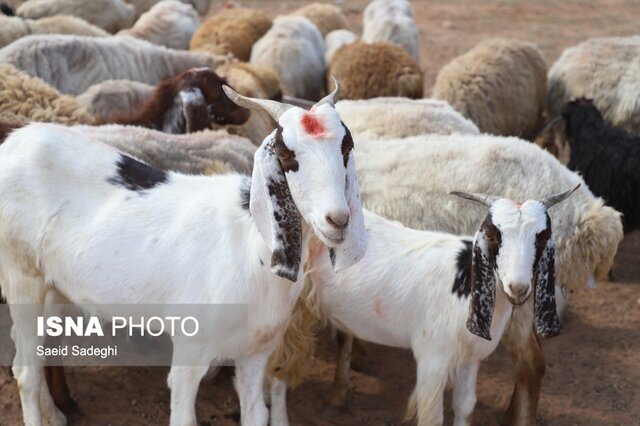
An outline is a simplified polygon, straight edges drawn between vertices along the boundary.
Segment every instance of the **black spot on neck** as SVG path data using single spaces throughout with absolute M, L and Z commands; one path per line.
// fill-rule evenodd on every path
M 240 200 L 242 209 L 249 211 L 250 207 L 250 198 L 251 180 L 249 177 L 245 177 L 242 181 L 240 187 Z
M 139 191 L 151 189 L 157 185 L 168 182 L 168 176 L 166 172 L 161 170 L 156 169 L 150 166 L 124 154 L 120 154 L 120 158 L 116 165 L 117 169 L 116 176 L 109 178 L 107 181 L 112 184 L 123 187 L 132 191 Z
M 472 257 L 472 240 L 462 240 L 464 246 L 458 253 L 456 260 L 456 273 L 453 286 L 452 293 L 455 293 L 460 298 L 469 296 L 471 292 L 471 279 Z

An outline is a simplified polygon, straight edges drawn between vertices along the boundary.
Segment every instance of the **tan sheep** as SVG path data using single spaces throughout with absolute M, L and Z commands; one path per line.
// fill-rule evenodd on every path
M 394 44 L 382 42 L 369 44 L 360 41 L 342 46 L 335 54 L 327 72 L 327 89 L 332 90 L 332 84 L 330 76 L 333 75 L 341 84 L 340 99 L 368 99 L 376 97 L 383 97 L 396 96 L 412 98 L 423 98 L 423 75 L 418 65 L 412 57 L 400 47 Z
M 324 38 L 331 31 L 348 28 L 348 22 L 345 16 L 337 6 L 325 3 L 319 3 L 312 3 L 298 9 L 292 13 L 292 15 L 303 16 L 310 20 L 320 31 Z
M 134 14 L 133 21 L 137 20 L 141 15 L 150 9 L 159 2 L 165 0 L 125 0 L 126 3 L 133 5 L 135 9 Z M 194 7 L 199 14 L 205 15 L 209 9 L 211 0 L 181 0 L 183 3 L 190 4 Z
M 231 53 L 241 61 L 249 61 L 253 44 L 265 34 L 272 25 L 272 21 L 260 12 L 251 9 L 237 8 L 224 9 L 201 24 L 191 39 L 190 50 L 200 50 L 215 54 L 224 54 Z
M 39 78 L 32 77 L 8 64 L 0 64 L 0 108 L 0 119 L 4 121 L 25 122 L 31 121 L 50 122 L 65 124 L 92 124 L 94 119 L 87 110 L 78 103 L 74 97 L 62 94 Z
M 83 93 L 76 97 L 77 102 L 86 109 L 99 122 L 107 122 L 116 112 L 122 116 L 131 115 L 137 111 L 137 107 L 152 96 L 155 86 L 140 82 L 128 80 L 107 80 L 91 86 Z
M 77 17 L 60 15 L 33 20 L 16 17 L 6 17 L 0 14 L 0 48 L 5 46 L 22 37 L 32 34 L 71 34 L 88 36 L 103 37 L 109 36 L 109 33 Z
M 235 90 L 242 95 L 256 98 L 277 100 L 281 101 L 282 95 L 277 74 L 269 68 L 260 67 L 246 63 L 234 63 L 222 65 L 215 70 L 218 75 L 226 80 L 229 84 Z M 247 138 L 257 145 L 261 144 L 265 137 L 275 129 L 276 124 L 268 113 L 258 111 L 251 111 L 251 115 L 248 121 L 244 125 L 238 126 L 226 126 L 227 131 L 233 134 L 237 134 Z
M 495 38 L 483 41 L 466 53 L 454 59 L 439 72 L 432 93 L 433 98 L 446 100 L 460 113 L 474 122 L 483 133 L 506 136 L 516 136 L 527 139 L 532 139 L 541 126 L 545 109 L 546 79 L 547 66 L 544 57 L 533 43 Z
M 30 0 L 23 3 L 16 11 L 16 15 L 24 18 L 35 19 L 57 15 L 69 15 L 79 17 L 92 24 L 112 33 L 114 33 L 121 29 L 130 27 L 133 22 L 134 10 L 134 6 L 128 4 L 121 0 L 93 0 L 89 1 L 83 0 Z

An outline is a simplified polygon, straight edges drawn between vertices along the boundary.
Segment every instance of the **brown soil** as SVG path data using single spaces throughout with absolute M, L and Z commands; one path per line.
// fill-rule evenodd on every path
M 538 423 L 544 425 L 640 425 L 640 231 L 628 236 L 621 245 L 614 270 L 614 282 L 600 282 L 595 289 L 583 289 L 572 294 L 564 321 L 564 335 L 543 343 L 548 365 L 540 402 Z M 422 66 L 426 76 L 425 87 L 427 95 L 439 69 L 455 56 L 464 52 L 484 38 L 496 36 L 520 38 L 537 42 L 551 64 L 563 49 L 589 37 L 633 34 L 637 30 L 640 2 L 635 0 L 565 0 L 495 1 L 477 0 L 414 0 L 415 18 L 422 34 Z M 335 352 L 331 339 L 324 335 L 314 363 L 311 379 L 289 394 L 289 415 L 293 425 L 392 425 L 401 423 L 406 403 L 415 379 L 415 364 L 409 351 L 367 345 L 368 353 L 361 372 L 351 372 L 351 393 L 348 406 L 344 412 L 329 418 L 322 417 L 323 402 L 332 381 Z M 67 373 L 71 391 L 85 414 L 72 425 L 129 425 L 168 424 L 169 394 L 166 385 L 167 368 L 68 368 Z M 478 384 L 478 400 L 474 416 L 474 425 L 496 425 L 509 402 L 513 381 L 513 370 L 510 359 L 502 347 L 482 364 Z M 203 380 L 197 404 L 198 416 L 202 425 L 235 425 L 238 420 L 238 405 L 229 372 L 223 372 L 217 378 Z M 6 370 L 0 370 L 0 425 L 15 425 L 21 421 L 20 403 L 15 382 Z M 272 16 L 283 13 L 307 2 L 297 1 L 251 0 L 241 4 L 259 7 Z M 361 31 L 361 13 L 367 2 L 357 0 L 340 2 L 347 12 L 355 31 Z M 452 412 L 448 408 L 444 416 L 451 423 Z

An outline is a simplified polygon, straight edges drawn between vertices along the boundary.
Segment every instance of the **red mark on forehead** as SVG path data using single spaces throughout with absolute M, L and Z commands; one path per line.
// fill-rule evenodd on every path
M 327 131 L 323 125 L 315 115 L 308 113 L 306 113 L 302 116 L 301 123 L 306 133 L 314 137 L 318 137 L 323 135 Z
M 523 203 L 521 202 L 516 202 L 515 204 L 518 209 L 520 209 L 522 207 Z

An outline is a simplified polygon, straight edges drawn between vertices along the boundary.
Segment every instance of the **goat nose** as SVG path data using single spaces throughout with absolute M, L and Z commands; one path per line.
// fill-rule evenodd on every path
M 511 292 L 514 297 L 521 297 L 525 296 L 528 290 L 529 286 L 526 284 L 509 284 L 509 288 Z
M 326 215 L 326 221 L 332 226 L 338 229 L 343 229 L 348 225 L 349 219 L 349 212 L 346 210 L 340 210 L 338 211 L 332 212 Z

